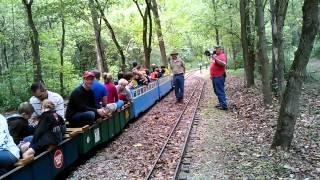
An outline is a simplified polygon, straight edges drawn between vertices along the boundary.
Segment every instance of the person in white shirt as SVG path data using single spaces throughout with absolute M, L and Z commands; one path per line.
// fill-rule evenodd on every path
M 20 157 L 20 151 L 9 132 L 7 121 L 4 116 L 0 114 L 0 176 L 5 173 L 6 173 L 7 169 L 8 168 L 14 164 Z
M 31 97 L 29 101 L 32 106 L 33 106 L 35 111 L 32 116 L 31 118 L 34 119 L 41 115 L 41 105 L 43 100 L 47 99 L 53 102 L 55 106 L 55 109 L 54 109 L 58 115 L 59 115 L 64 119 L 65 119 L 64 106 L 64 101 L 61 95 L 58 94 L 47 90 L 44 84 L 40 82 L 36 82 L 31 85 L 31 92 L 33 96 Z

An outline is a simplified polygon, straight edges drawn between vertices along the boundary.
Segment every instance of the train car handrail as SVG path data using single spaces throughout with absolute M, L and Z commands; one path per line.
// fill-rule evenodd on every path
M 165 83 L 170 80 L 171 80 L 172 76 L 170 75 L 171 76 L 166 76 L 159 79 L 158 82 L 159 80 L 159 85 L 161 85 Z
M 147 85 L 146 85 L 133 89 L 130 90 L 131 94 L 131 95 L 133 99 L 138 97 L 156 88 L 157 88 L 157 81 L 152 81 L 154 82 L 151 82 Z

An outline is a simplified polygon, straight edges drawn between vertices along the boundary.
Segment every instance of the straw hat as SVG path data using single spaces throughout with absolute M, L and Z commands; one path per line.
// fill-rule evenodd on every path
M 179 54 L 175 48 L 171 53 L 170 55 L 178 55 Z

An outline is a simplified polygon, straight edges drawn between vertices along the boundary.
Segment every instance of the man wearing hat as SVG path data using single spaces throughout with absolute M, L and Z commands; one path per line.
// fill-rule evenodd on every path
M 221 110 L 227 110 L 228 108 L 226 99 L 225 94 L 224 86 L 225 80 L 225 71 L 227 60 L 227 59 L 221 48 L 221 46 L 216 46 L 215 49 L 215 54 L 213 54 L 212 58 L 212 62 L 210 66 L 210 72 L 211 78 L 213 85 L 214 91 L 219 100 L 219 104 L 215 106 L 217 108 Z
M 92 88 L 93 82 L 95 78 L 95 74 L 91 73 L 93 72 L 86 71 L 83 75 L 83 83 L 75 89 L 73 91 L 70 96 L 70 97 L 66 112 L 66 118 L 69 123 L 70 127 L 81 127 L 85 125 L 89 125 L 93 123 L 94 121 L 100 117 L 104 117 L 106 114 L 105 110 L 103 108 L 99 109 L 98 108 L 95 100 L 95 96 L 94 93 L 91 88 Z
M 179 103 L 183 102 L 184 92 L 184 80 L 185 66 L 184 62 L 180 57 L 179 59 L 177 50 L 174 49 L 170 55 L 171 55 L 172 59 L 170 63 L 170 66 L 172 70 L 173 76 L 173 80 L 175 87 L 175 93 L 177 102 Z

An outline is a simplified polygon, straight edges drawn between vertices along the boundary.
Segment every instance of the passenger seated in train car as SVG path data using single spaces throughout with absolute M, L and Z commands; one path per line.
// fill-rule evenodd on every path
M 107 101 L 108 105 L 110 103 L 114 103 L 118 101 L 118 95 L 116 87 L 113 82 L 113 78 L 111 73 L 103 73 L 103 77 L 105 84 L 104 84 L 106 91 L 107 89 L 108 95 Z
M 137 62 L 133 62 L 132 65 L 132 72 L 139 71 L 137 69 L 138 63 Z
M 124 73 L 122 72 L 118 72 L 117 78 L 119 79 L 113 81 L 115 85 L 118 85 L 118 81 L 123 78 L 124 78 Z
M 133 75 L 133 77 L 130 82 L 128 87 L 131 89 L 137 88 L 139 85 L 142 85 L 139 83 L 141 79 L 140 80 L 140 75 L 136 72 L 134 72 Z M 143 86 L 143 81 L 142 83 Z
M 164 77 L 165 76 L 169 76 L 171 73 L 169 69 L 164 66 L 161 66 L 161 71 Z
M 153 72 L 151 73 L 150 78 L 150 79 L 154 81 L 161 77 L 162 75 L 160 72 L 159 68 L 157 67 L 155 67 Z
M 141 84 L 143 85 L 147 85 L 150 81 L 149 76 L 150 75 L 148 69 L 145 68 L 141 66 L 140 69 L 139 73 L 140 75 Z
M 150 67 L 152 72 L 154 72 L 154 71 L 157 66 L 157 65 L 153 63 L 153 65 L 152 63 Z
M 0 114 L 0 176 L 6 173 L 8 169 L 9 168 L 15 163 L 17 162 L 20 157 L 19 149 L 15 143 L 9 131 L 7 121 L 4 116 Z
M 120 83 L 116 86 L 118 94 L 118 98 L 121 100 L 122 100 L 126 103 L 127 103 L 131 102 L 132 99 L 130 89 L 129 91 L 129 87 L 127 87 L 128 83 L 128 81 L 124 79 L 120 79 L 119 82 Z
M 69 120 L 69 126 L 72 127 L 81 127 L 87 125 L 93 124 L 96 119 L 106 116 L 105 109 L 96 107 L 95 96 L 94 98 L 94 93 L 91 89 L 95 75 L 91 72 L 87 71 L 83 74 L 83 84 L 74 89 L 70 96 L 68 106 L 67 105 L 66 118 L 68 122 Z
M 108 98 L 108 92 L 104 85 L 101 83 L 99 81 L 101 77 L 101 74 L 99 70 L 92 70 L 94 71 L 90 71 L 95 75 L 95 80 L 94 78 L 93 83 L 91 89 L 93 90 L 95 97 L 96 102 L 96 106 L 99 108 L 107 104 Z
M 158 79 L 162 77 L 163 77 L 163 75 L 162 71 L 158 66 L 157 68 L 158 76 L 157 74 Z
M 66 126 L 64 121 L 62 117 L 54 110 L 55 106 L 53 102 L 49 100 L 44 100 L 42 104 L 42 113 L 39 117 L 39 123 L 37 128 L 36 129 L 31 142 L 32 143 L 28 142 L 25 144 L 30 144 L 28 149 L 27 149 L 24 153 L 22 149 L 23 154 L 23 158 L 26 158 L 30 156 L 35 156 L 33 155 L 38 154 L 48 149 L 51 145 L 55 146 L 59 144 L 63 139 L 64 134 L 66 131 Z
M 33 131 L 34 129 L 30 127 L 28 121 L 31 117 L 34 111 L 34 109 L 32 105 L 28 102 L 24 102 L 20 104 L 18 108 L 18 114 L 15 114 L 7 118 L 7 121 L 8 125 L 10 134 L 13 138 L 15 143 L 18 144 L 20 144 L 18 143 L 24 139 L 22 138 L 29 136 L 33 134 Z
M 143 75 L 144 73 L 147 80 L 148 81 L 144 84 L 146 85 L 151 82 L 151 80 L 149 76 L 150 76 L 150 73 L 148 69 L 145 69 Z
M 124 74 L 123 79 L 126 79 L 129 83 L 131 81 L 133 77 L 133 73 L 132 72 L 128 72 Z M 119 80 L 122 79 L 121 77 Z
M 33 107 L 35 111 L 32 116 L 31 119 L 33 120 L 32 122 L 37 122 L 37 117 L 41 115 L 41 104 L 43 100 L 48 99 L 54 103 L 56 112 L 63 118 L 65 118 L 64 105 L 64 101 L 61 95 L 58 94 L 50 91 L 48 90 L 47 89 L 43 83 L 39 82 L 36 82 L 32 84 L 30 89 L 33 96 L 31 97 L 29 101 L 30 103 Z M 37 123 L 33 124 L 35 125 Z

